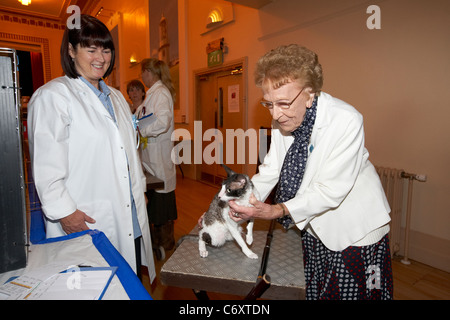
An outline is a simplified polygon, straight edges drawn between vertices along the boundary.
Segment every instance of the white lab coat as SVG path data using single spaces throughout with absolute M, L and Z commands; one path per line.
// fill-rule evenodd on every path
M 73 79 L 66 76 L 52 80 L 38 89 L 33 95 L 28 106 L 28 131 L 34 181 L 46 219 L 47 238 L 65 235 L 58 220 L 79 209 L 96 220 L 95 224 L 87 224 L 90 228 L 102 231 L 134 270 L 136 270 L 133 227 L 131 209 L 129 172 L 140 227 L 142 234 L 143 264 L 148 266 L 151 282 L 156 276 L 144 193 L 146 189 L 146 182 L 136 148 L 136 134 L 127 102 L 119 91 L 112 88 L 110 96 L 117 121 L 117 126 L 99 99 L 81 79 Z
M 145 167 L 150 169 L 151 174 L 164 181 L 165 186 L 163 190 L 154 190 L 158 192 L 168 193 L 176 189 L 176 169 L 171 157 L 171 152 L 173 148 L 173 144 L 171 137 L 174 130 L 173 100 L 167 87 L 159 80 L 147 91 L 145 100 L 137 109 L 135 113 L 139 119 L 153 113 L 153 117 L 157 117 L 155 121 L 144 129 L 140 128 L 141 135 L 148 138 L 148 143 L 145 149 L 141 146 L 141 158 Z

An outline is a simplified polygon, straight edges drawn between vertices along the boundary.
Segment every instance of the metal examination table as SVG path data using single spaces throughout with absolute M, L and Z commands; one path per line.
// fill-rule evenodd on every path
M 198 240 L 186 238 L 162 267 L 160 274 L 161 282 L 165 285 L 192 289 L 196 292 L 214 292 L 244 296 L 248 294 L 253 287 L 257 278 L 267 237 L 269 223 L 262 221 L 257 221 L 253 232 L 254 241 L 250 248 L 258 255 L 258 259 L 250 259 L 245 256 L 238 245 L 233 241 L 227 242 L 222 248 L 207 247 L 209 254 L 207 258 L 201 258 L 198 249 Z M 305 299 L 305 285 L 301 238 L 298 228 L 293 228 L 286 232 L 277 224 L 273 235 L 266 273 L 271 277 L 271 285 L 261 297 L 263 299 L 273 299 L 284 300 Z M 197 234 L 198 230 L 196 226 L 190 234 Z

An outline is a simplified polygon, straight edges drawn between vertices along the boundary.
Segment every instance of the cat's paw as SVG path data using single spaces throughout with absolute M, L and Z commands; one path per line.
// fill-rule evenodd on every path
M 206 250 L 199 250 L 200 255 L 202 258 L 206 258 L 208 255 L 208 251 Z
M 257 254 L 256 254 L 251 251 L 247 253 L 246 252 L 246 256 L 251 259 L 258 259 L 258 258 Z
M 253 241 L 253 236 L 248 234 L 246 236 L 246 241 L 248 245 L 251 245 Z

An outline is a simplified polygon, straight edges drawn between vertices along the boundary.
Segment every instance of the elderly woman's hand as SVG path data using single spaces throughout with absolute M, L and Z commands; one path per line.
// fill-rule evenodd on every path
M 281 217 L 283 216 L 283 212 L 287 212 L 286 208 L 281 204 L 273 205 L 267 204 L 263 202 L 257 200 L 255 196 L 252 194 L 249 200 L 249 202 L 253 207 L 240 206 L 235 203 L 235 201 L 229 201 L 230 208 L 229 213 L 231 219 L 237 222 L 244 220 L 257 219 L 270 220 Z

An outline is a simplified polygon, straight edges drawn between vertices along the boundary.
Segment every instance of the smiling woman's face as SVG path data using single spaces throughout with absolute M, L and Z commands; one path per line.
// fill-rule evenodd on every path
M 303 86 L 296 81 L 289 82 L 278 88 L 274 89 L 271 81 L 267 80 L 263 84 L 262 88 L 264 100 L 275 103 L 274 104 L 273 108 L 269 109 L 273 119 L 278 122 L 282 129 L 287 132 L 292 132 L 298 128 L 299 128 L 303 121 L 306 111 L 306 109 L 311 107 L 314 97 L 314 93 L 311 92 L 311 88 L 303 88 Z M 298 95 L 300 91 L 302 91 L 288 109 L 280 108 L 277 104 L 277 102 L 290 102 Z
M 69 46 L 69 53 L 74 62 L 75 67 L 77 71 L 80 75 L 91 83 L 98 88 L 98 81 L 104 76 L 110 65 L 112 57 L 112 53 L 110 49 L 95 46 L 81 47 L 79 43 L 74 49 L 70 43 Z

